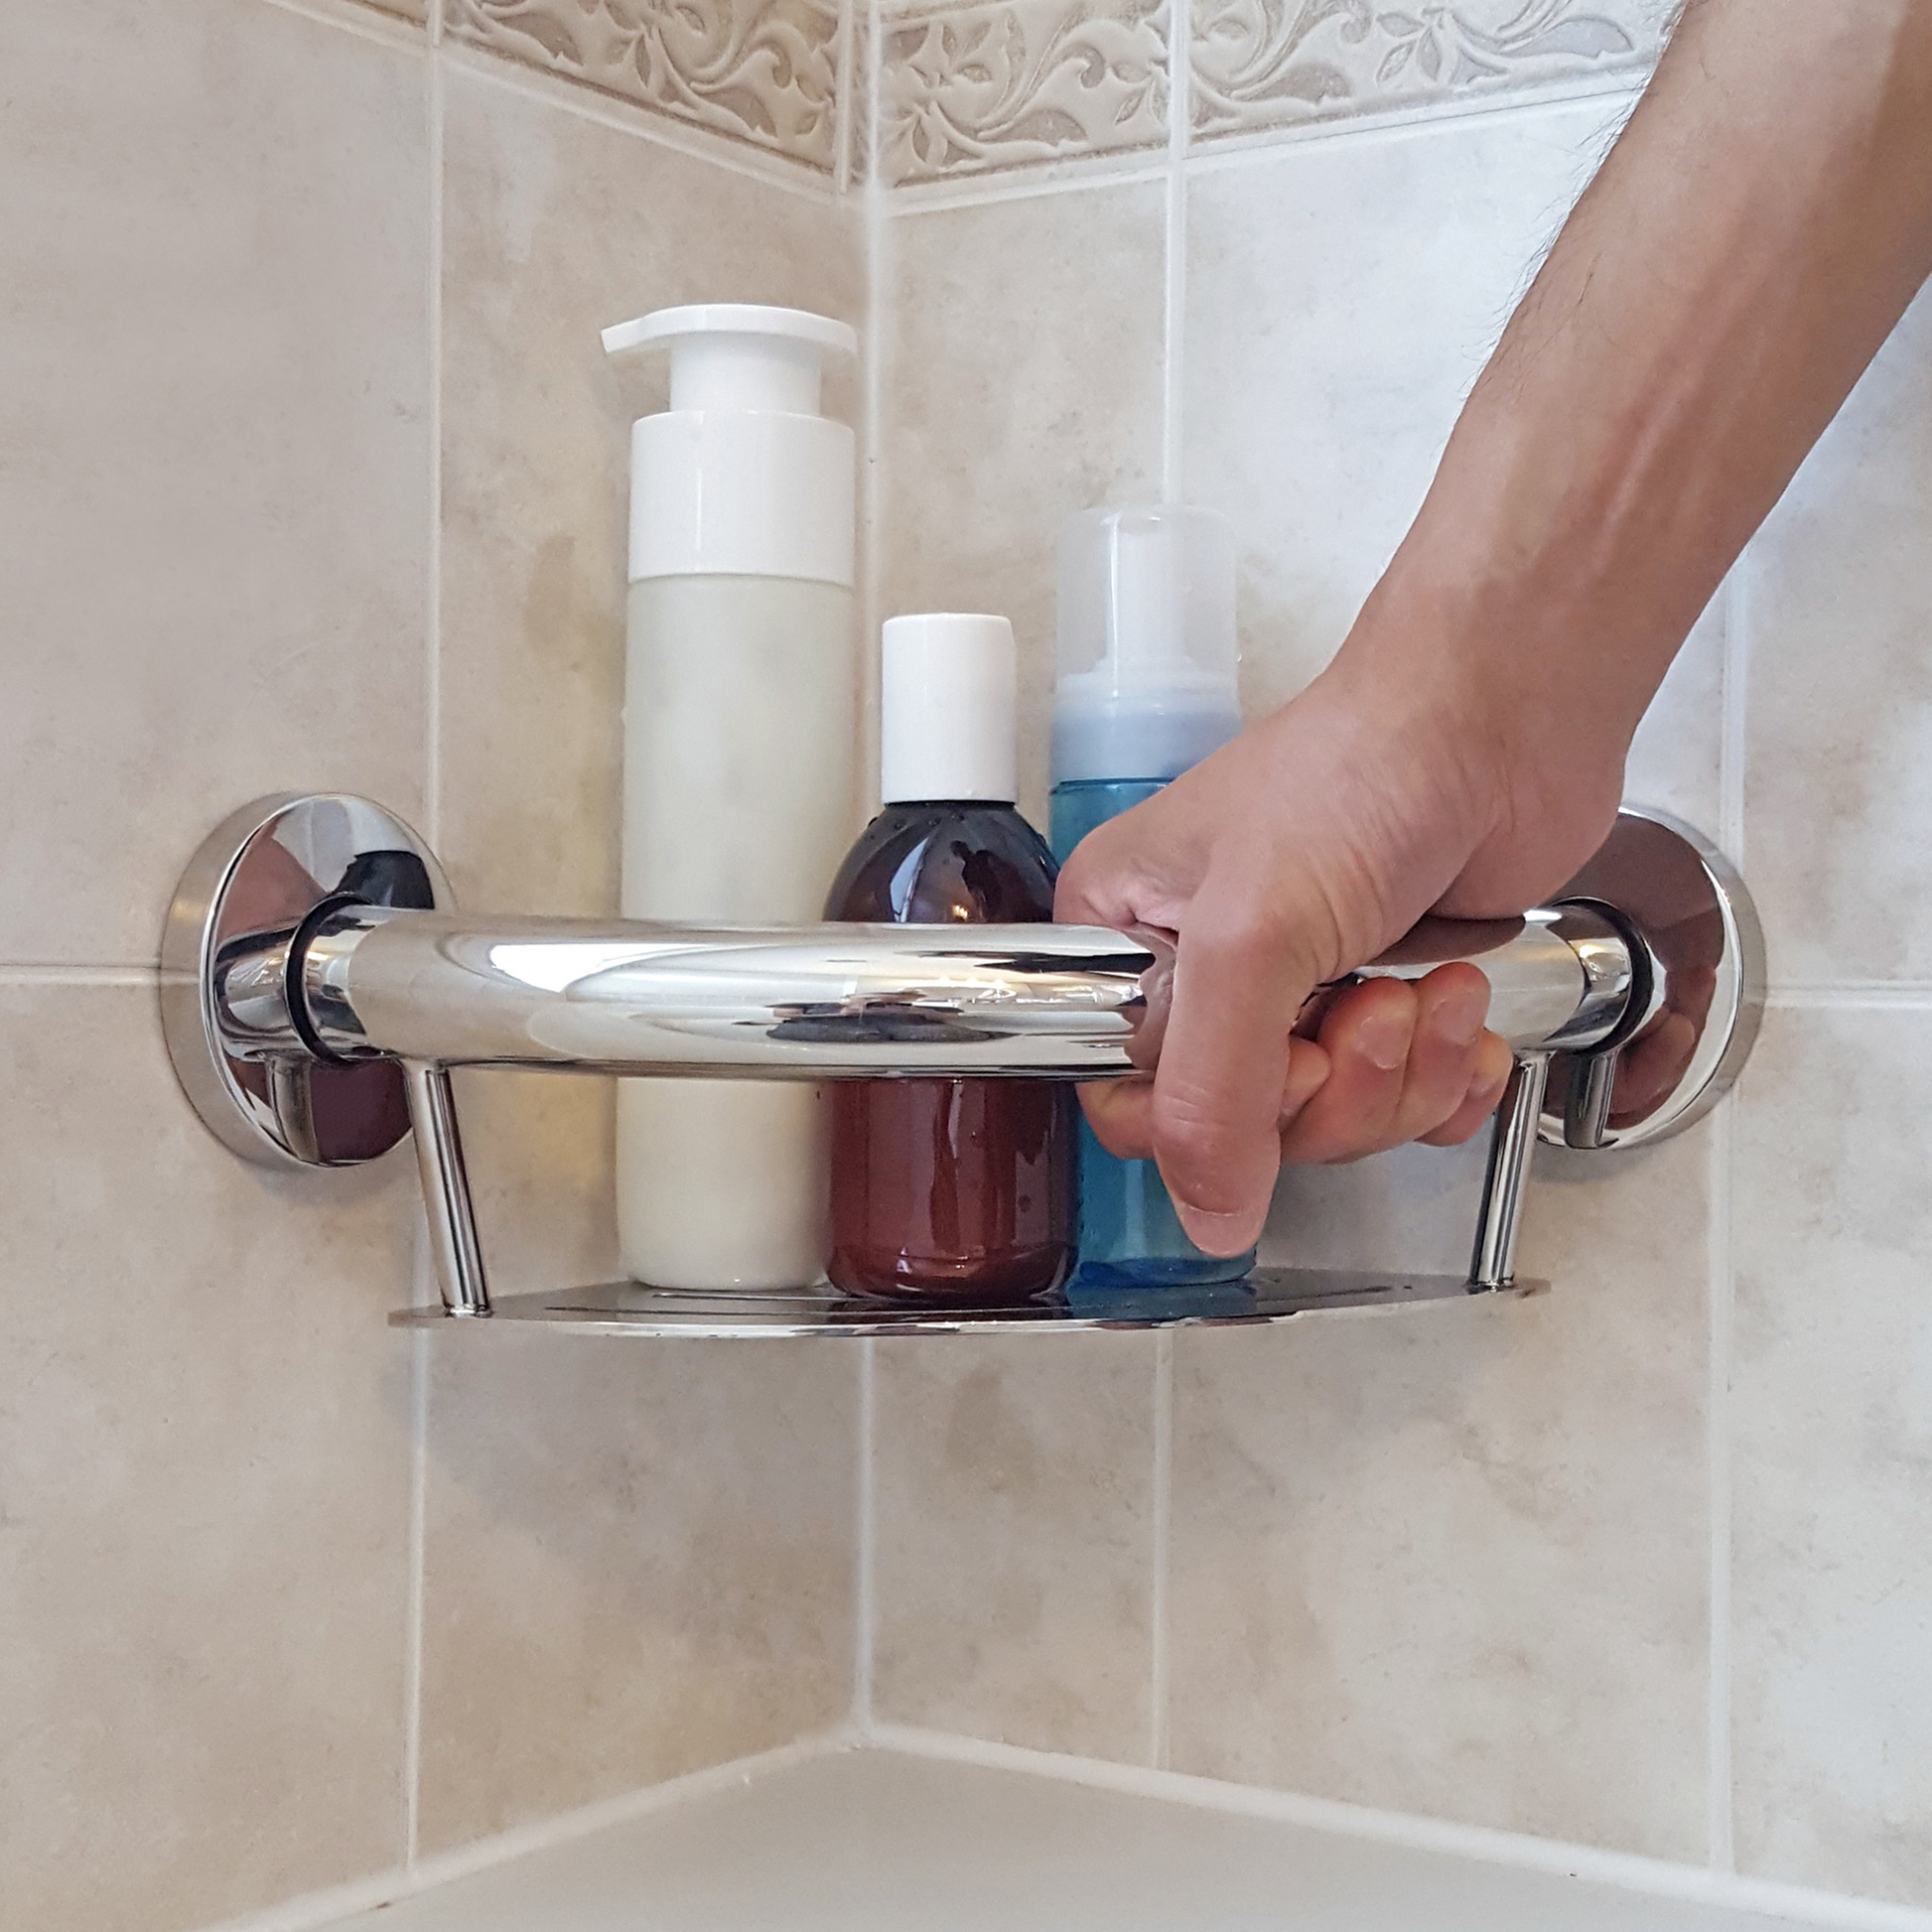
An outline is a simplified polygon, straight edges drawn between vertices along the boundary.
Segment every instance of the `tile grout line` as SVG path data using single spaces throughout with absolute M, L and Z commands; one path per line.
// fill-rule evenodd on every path
M 1169 164 L 1165 147 L 1062 163 L 1043 163 L 1032 168 L 999 171 L 982 176 L 903 182 L 885 190 L 888 219 L 903 218 L 931 212 L 1037 200 L 1063 194 L 1081 194 L 1168 181 Z
M 1922 1011 L 1932 1007 L 1932 983 L 1916 981 L 1882 981 L 1774 985 L 1766 995 L 1766 1007 L 1774 1010 L 1827 1011 L 1837 1009 L 1852 1011 L 1889 1010 Z
M 824 205 L 838 201 L 833 172 L 734 139 L 728 134 L 601 92 L 564 75 L 530 67 L 512 58 L 450 38 L 442 42 L 444 58 L 462 74 L 621 133 L 627 134 L 783 192 Z
M 1152 1479 L 1152 1550 L 1150 1693 L 1150 1767 L 1158 1771 L 1169 1769 L 1170 1721 L 1169 1572 L 1171 1564 L 1173 1433 L 1173 1332 L 1164 1328 L 1156 1333 L 1154 1350 Z
M 1438 127 L 1498 120 L 1513 115 L 1561 108 L 1625 95 L 1638 97 L 1648 85 L 1655 63 L 1643 67 L 1473 97 L 1453 95 L 1352 115 L 1329 117 L 1208 136 L 1190 150 L 1187 164 L 1192 172 L 1214 172 L 1242 167 L 1249 160 L 1303 147 L 1427 133 Z
M 1465 102 L 1449 101 L 1344 120 L 1295 124 L 1231 139 L 1185 144 L 1183 119 L 1183 171 L 1190 175 L 1234 171 L 1276 160 L 1282 153 L 1341 141 L 1365 141 L 1425 135 L 1443 127 L 1502 119 L 1641 93 L 1647 73 L 1556 93 Z M 1152 149 L 1067 155 L 981 173 L 906 182 L 889 191 L 893 214 L 902 214 L 1092 191 L 1168 179 L 1169 155 L 1156 160 Z
M 1745 728 L 1748 679 L 1748 612 L 1744 581 L 1750 553 L 1748 544 L 1728 572 L 1723 589 L 1725 628 L 1720 755 L 1720 845 L 1740 872 L 1744 864 L 1744 815 L 1747 745 Z
M 159 981 L 160 969 L 157 962 L 106 964 L 40 962 L 23 962 L 15 964 L 0 963 L 0 985 L 100 987 L 153 986 Z
M 1707 1854 L 1714 1871 L 1734 1872 L 1731 1732 L 1731 1573 L 1732 1461 L 1730 1396 L 1732 1336 L 1733 1097 L 1717 1109 L 1710 1152 L 1712 1202 L 1707 1241 L 1708 1295 L 1708 1364 L 1707 1469 L 1710 1540 L 1707 1728 Z
M 789 1743 L 672 1776 L 525 1824 L 515 1825 L 447 1851 L 433 1852 L 411 1868 L 397 1867 L 305 1893 L 203 1928 L 203 1932 L 337 1932 L 403 1900 L 425 1896 L 457 1881 L 503 1870 L 515 1862 L 579 1845 L 601 1834 L 660 1817 L 683 1803 L 738 1792 L 756 1780 L 790 1771 L 849 1749 L 852 1739 L 837 1730 L 809 1734 Z
M 393 49 L 413 49 L 421 45 L 417 37 L 418 25 L 406 16 L 390 13 L 386 8 L 368 5 L 366 0 L 265 0 L 277 10 L 345 33 L 364 42 Z
M 874 1658 L 876 1642 L 876 1525 L 875 1466 L 877 1388 L 877 1342 L 872 1336 L 860 1340 L 858 1360 L 858 1400 L 857 1514 L 854 1571 L 854 1675 L 851 1724 L 862 1740 L 870 1737 L 874 1725 Z
M 838 55 L 834 87 L 834 158 L 833 189 L 838 198 L 844 199 L 852 189 L 851 166 L 855 112 L 854 91 L 856 83 L 855 42 L 857 38 L 860 9 L 865 0 L 841 0 Z
M 426 1595 L 427 1431 L 429 1368 L 429 1333 L 419 1330 L 410 1335 L 410 1405 L 411 1415 L 407 1609 L 407 1637 L 405 1654 L 403 1763 L 403 1868 L 413 1871 L 420 1862 L 420 1839 Z M 418 1245 L 419 1261 L 416 1301 L 424 1300 L 421 1262 L 427 1245 L 426 1228 Z
M 1932 1932 L 1932 1911 L 1876 1898 L 1711 1870 L 1708 1866 L 1421 1814 L 1392 1811 L 1309 1793 L 1149 1768 L 1119 1760 L 1081 1757 L 897 1724 L 881 1725 L 870 1746 L 942 1763 L 976 1765 L 1185 1807 L 1213 1815 L 1270 1820 L 1364 1843 L 1388 1845 L 1481 1863 L 1496 1868 L 1544 1872 L 1648 1896 L 1861 1932 Z
M 1732 1232 L 1734 1208 L 1733 1115 L 1736 1102 L 1733 1096 L 1716 1110 L 1710 1154 L 1711 1207 L 1707 1238 L 1707 1498 L 1709 1515 L 1706 1856 L 1717 1872 L 1734 1871 L 1731 1639 L 1732 1457 L 1730 1388 L 1733 1329 Z M 1725 622 L 1720 753 L 1720 845 L 1739 869 L 1743 867 L 1746 737 L 1748 615 L 1744 584 L 1748 547 L 1727 574 L 1723 590 Z
M 866 68 L 863 80 L 866 162 L 862 191 L 865 288 L 865 337 L 862 373 L 863 453 L 860 485 L 864 577 L 861 596 L 860 694 L 862 713 L 870 728 L 861 734 L 862 795 L 854 803 L 861 814 L 870 818 L 879 752 L 876 716 L 877 666 L 873 645 L 881 621 L 880 474 L 883 452 L 885 326 L 888 311 L 885 195 L 879 176 L 880 103 L 882 56 L 879 0 L 854 0 L 867 9 Z
M 862 796 L 854 803 L 864 813 L 876 788 L 875 659 L 871 641 L 879 629 L 882 570 L 880 527 L 884 335 L 887 310 L 884 195 L 880 179 L 881 0 L 849 0 L 855 36 L 862 9 L 866 21 L 864 72 L 853 64 L 864 135 L 864 168 L 860 183 L 866 286 L 862 409 L 863 450 L 860 504 L 864 559 L 860 606 L 860 701 L 862 718 L 874 728 L 861 732 Z M 873 1725 L 877 1629 L 876 1572 L 877 1566 L 876 1454 L 878 1362 L 876 1341 L 868 1336 L 860 1342 L 855 1482 L 853 1725 L 861 1737 L 869 1736 Z
M 1182 489 L 1182 384 L 1187 241 L 1186 156 L 1190 107 L 1190 0 L 1171 0 L 1169 67 L 1169 120 L 1166 180 L 1163 377 L 1162 400 L 1162 500 L 1168 504 L 1179 503 Z
M 431 384 L 430 407 L 429 544 L 424 680 L 425 726 L 424 815 L 426 841 L 440 855 L 443 813 L 442 725 L 442 406 L 444 381 L 443 299 L 445 236 L 445 108 L 442 0 L 430 0 L 427 110 L 429 150 L 428 190 L 427 310 Z M 407 1620 L 404 1691 L 403 1777 L 403 1854 L 405 1870 L 415 1870 L 420 1856 L 423 1703 L 426 1601 L 428 1335 L 417 1331 L 410 1336 L 410 1401 Z M 420 1304 L 428 1299 L 427 1225 L 419 1219 L 416 1243 L 414 1299 Z
M 441 706 L 442 702 L 442 610 L 443 385 L 444 381 L 443 295 L 445 236 L 445 117 L 444 63 L 440 26 L 440 0 L 434 0 L 427 79 L 428 160 L 428 256 L 426 302 L 430 374 L 429 423 L 430 446 L 428 569 L 424 691 L 425 713 L 424 816 L 426 841 L 439 856 L 442 827 Z

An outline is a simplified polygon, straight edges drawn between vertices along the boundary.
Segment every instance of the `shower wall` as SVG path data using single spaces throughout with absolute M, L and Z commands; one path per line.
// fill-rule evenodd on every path
M 0 15 L 0 564 L 17 629 L 0 666 L 0 1929 L 169 1932 L 398 1872 L 686 1772 L 811 1735 L 936 1733 L 1225 1780 L 1932 1908 L 1932 1304 L 1919 1072 L 1932 1073 L 1932 307 L 1914 309 L 1700 624 L 1640 734 L 1628 790 L 1704 825 L 1747 871 L 1769 928 L 1772 1010 L 1741 1091 L 1693 1135 L 1642 1158 L 1540 1157 L 1523 1258 L 1547 1297 L 1256 1331 L 836 1348 L 589 1346 L 539 1334 L 399 1336 L 383 1313 L 429 1294 L 408 1165 L 295 1180 L 241 1169 L 177 1094 L 155 1025 L 155 939 L 182 860 L 224 811 L 271 788 L 353 787 L 401 809 L 438 846 L 464 904 L 602 915 L 616 906 L 624 424 L 662 399 L 618 386 L 597 345 L 601 325 L 681 299 L 792 301 L 862 325 L 868 365 L 834 400 L 865 438 L 867 621 L 916 607 L 1004 610 L 1023 645 L 1023 805 L 1043 812 L 1054 529 L 1071 508 L 1172 496 L 1218 505 L 1238 527 L 1249 713 L 1286 701 L 1326 661 L 1420 500 L 1463 390 L 1659 51 L 1665 1 L 1010 0 L 834 8 L 803 0 L 17 0 Z M 461 1088 L 494 1277 L 508 1291 L 612 1275 L 609 1090 L 592 1081 L 478 1075 Z M 1457 1267 L 1474 1217 L 1475 1156 L 1414 1151 L 1283 1180 L 1267 1248 L 1280 1261 Z
M 204 1131 L 178 1092 L 156 1025 L 156 944 L 176 876 L 215 820 L 268 790 L 343 787 L 385 800 L 432 838 L 466 905 L 596 913 L 615 909 L 626 404 L 597 342 L 601 325 L 721 289 L 864 319 L 859 221 L 813 144 L 744 140 L 541 75 L 473 46 L 487 22 L 265 0 L 17 0 L 0 11 L 0 558 L 10 629 L 0 656 L 0 1926 L 19 1932 L 168 1932 L 257 1910 L 825 1727 L 849 1708 L 856 1363 L 834 1350 L 606 1350 L 500 1335 L 408 1339 L 383 1316 L 427 1294 L 408 1152 L 360 1173 L 284 1177 L 244 1168 Z M 479 1076 L 463 1086 L 489 1258 L 504 1289 L 612 1275 L 609 1091 L 598 1083 Z
M 1772 1010 L 1739 1094 L 1688 1137 L 1635 1158 L 1539 1153 L 1523 1261 L 1552 1291 L 1530 1301 L 1243 1330 L 877 1349 L 872 1710 L 881 1723 L 1178 1771 L 1932 1907 L 1932 1305 L 1927 1134 L 1910 1099 L 1932 1059 L 1932 866 L 1917 830 L 1932 803 L 1932 296 L 1915 307 L 1703 620 L 1642 729 L 1627 793 L 1699 823 L 1746 870 L 1768 927 Z M 1628 111 L 1663 29 L 1663 9 L 1625 4 L 1127 8 L 1011 0 L 882 16 L 878 607 L 1009 610 L 1024 647 L 1026 806 L 1043 811 L 1055 524 L 1071 508 L 1172 495 L 1225 510 L 1241 538 L 1245 704 L 1253 717 L 1293 696 L 1328 659 L 1420 502 L 1460 401 L 1560 221 Z M 1474 1220 L 1478 1152 L 1412 1151 L 1283 1179 L 1265 1250 L 1280 1262 L 1459 1268 Z

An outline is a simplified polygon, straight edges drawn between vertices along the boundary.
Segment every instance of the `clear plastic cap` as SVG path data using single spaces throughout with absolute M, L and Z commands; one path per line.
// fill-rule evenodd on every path
M 1100 508 L 1076 513 L 1061 526 L 1058 589 L 1058 673 L 1052 731 L 1052 779 L 1165 780 L 1176 775 L 1232 738 L 1240 729 L 1233 532 L 1225 517 L 1204 507 Z

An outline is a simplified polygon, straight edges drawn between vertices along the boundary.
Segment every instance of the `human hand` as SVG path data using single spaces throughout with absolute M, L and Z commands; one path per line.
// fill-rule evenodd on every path
M 1546 770 L 1535 726 L 1535 695 L 1509 703 L 1467 673 L 1481 660 L 1447 648 L 1418 653 L 1408 600 L 1385 580 L 1334 665 L 1303 695 L 1146 802 L 1090 834 L 1062 869 L 1055 910 L 1059 920 L 1173 932 L 1175 943 L 1172 1007 L 1154 1079 L 1093 1084 L 1081 1096 L 1098 1138 L 1117 1156 L 1157 1159 L 1189 1237 L 1209 1253 L 1238 1254 L 1257 1238 L 1282 1162 L 1344 1162 L 1415 1139 L 1446 1146 L 1467 1139 L 1496 1107 L 1511 1068 L 1507 1044 L 1484 1029 L 1489 984 L 1473 965 L 1446 965 L 1415 985 L 1374 980 L 1339 995 L 1312 1022 L 1300 1020 L 1312 990 L 1374 957 L 1431 909 L 1462 918 L 1513 915 L 1560 886 L 1598 845 L 1617 808 L 1623 747 L 1613 726 L 1594 750 L 1566 739 L 1562 773 Z

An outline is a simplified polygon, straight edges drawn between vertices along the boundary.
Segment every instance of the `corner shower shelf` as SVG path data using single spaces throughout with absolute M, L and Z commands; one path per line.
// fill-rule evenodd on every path
M 1073 1290 L 1058 1297 L 1015 1308 L 929 1307 L 859 1301 L 826 1289 L 771 1294 L 675 1291 L 623 1282 L 573 1290 L 495 1298 L 488 1316 L 452 1317 L 440 1307 L 398 1311 L 389 1320 L 401 1327 L 438 1327 L 509 1321 L 536 1322 L 583 1334 L 675 1337 L 893 1336 L 1026 1331 L 1035 1333 L 1274 1323 L 1305 1313 L 1381 1311 L 1496 1293 L 1520 1295 L 1540 1290 L 1545 1284 L 1519 1281 L 1503 1291 L 1480 1290 L 1459 1276 L 1259 1268 L 1241 1283 L 1159 1291 Z
M 1548 906 L 1480 923 L 1427 917 L 1384 953 L 1317 991 L 1317 1001 L 1364 980 L 1416 981 L 1452 962 L 1476 967 L 1490 983 L 1489 1025 L 1517 1056 L 1494 1121 L 1467 1277 L 1260 1269 L 1240 1284 L 1145 1293 L 1080 1291 L 1017 1308 L 927 1308 L 849 1300 L 821 1285 L 778 1294 L 696 1294 L 622 1283 L 494 1300 L 489 1295 L 457 1124 L 452 1068 L 533 1068 L 621 1077 L 1089 1079 L 1141 1072 L 1174 965 L 1172 943 L 1159 935 L 1053 924 L 731 927 L 455 913 L 436 857 L 408 826 L 376 802 L 346 794 L 276 794 L 243 807 L 211 832 L 185 870 L 163 936 L 162 1028 L 184 1091 L 209 1129 L 238 1156 L 284 1172 L 356 1167 L 413 1135 L 442 1309 L 401 1311 L 396 1323 L 532 1321 L 585 1333 L 646 1336 L 870 1335 L 1261 1324 L 1306 1313 L 1392 1309 L 1522 1290 L 1512 1264 L 1532 1156 L 1539 1138 L 1594 1155 L 1668 1139 L 1707 1113 L 1748 1057 L 1763 1003 L 1763 946 L 1747 890 L 1709 842 L 1663 815 L 1626 807 L 1600 850 Z

